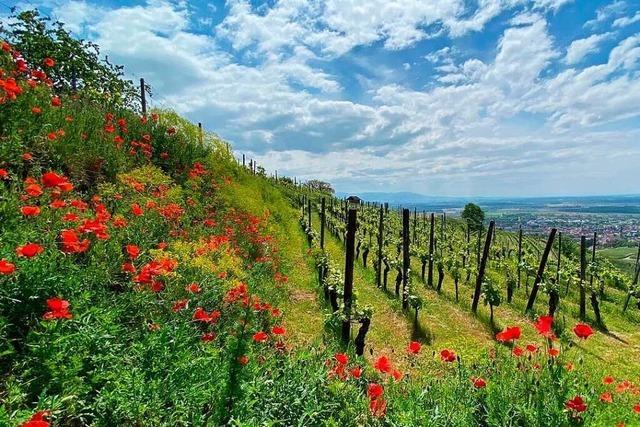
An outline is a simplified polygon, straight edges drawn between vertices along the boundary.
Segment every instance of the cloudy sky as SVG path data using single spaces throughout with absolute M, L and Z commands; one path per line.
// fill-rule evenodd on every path
M 111 60 L 125 65 L 132 78 L 144 77 L 153 87 L 155 105 L 171 107 L 232 142 L 235 151 L 256 158 L 266 169 L 295 177 L 327 179 L 340 191 L 411 191 L 433 195 L 542 195 L 640 193 L 640 0 L 380 0 L 180 1 L 2 0 L 2 5 L 35 6 L 65 22 L 76 34 L 98 42 Z

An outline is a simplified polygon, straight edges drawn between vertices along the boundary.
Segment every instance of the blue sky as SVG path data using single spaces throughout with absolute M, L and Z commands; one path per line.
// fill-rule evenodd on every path
M 246 153 L 271 171 L 304 179 L 317 178 L 328 180 L 340 191 L 411 191 L 432 195 L 507 196 L 632 193 L 640 192 L 640 2 L 634 0 L 384 0 L 176 1 L 2 0 L 3 4 L 40 8 L 46 13 L 63 21 L 78 35 L 98 42 L 111 60 L 123 64 L 132 78 L 145 77 L 154 89 L 152 104 L 173 108 L 232 142 L 237 153 Z

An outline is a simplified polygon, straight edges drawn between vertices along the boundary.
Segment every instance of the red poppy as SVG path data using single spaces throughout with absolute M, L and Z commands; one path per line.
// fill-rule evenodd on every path
M 640 404 L 637 404 L 633 406 L 633 410 L 636 414 L 640 414 Z
M 45 248 L 35 243 L 29 243 L 18 247 L 16 250 L 17 255 L 22 257 L 31 258 L 43 252 Z
M 121 271 L 124 272 L 133 274 L 137 271 L 136 270 L 135 266 L 131 263 L 126 262 L 128 263 L 122 263 Z
M 182 299 L 175 302 L 172 307 L 172 311 L 177 312 L 178 312 L 186 308 L 187 308 L 189 300 L 187 299 Z
M 125 246 L 125 248 L 128 255 L 130 259 L 136 259 L 140 254 L 140 249 L 139 247 L 135 245 L 130 244 Z
M 247 364 L 248 364 L 249 360 L 248 356 L 244 355 L 240 356 L 239 355 L 238 360 L 237 358 L 239 364 L 243 366 Z
M 372 415 L 378 418 L 384 417 L 386 413 L 387 404 L 385 399 L 381 397 L 374 399 L 370 400 L 369 408 Z
M 60 234 L 60 239 L 62 248 L 61 250 L 66 253 L 81 253 L 87 251 L 91 242 L 87 239 L 80 240 L 80 238 L 75 230 L 62 230 Z
M 208 313 L 201 307 L 197 307 L 195 311 L 193 316 L 193 320 L 206 323 L 216 323 L 221 316 L 221 314 L 219 311 L 215 310 Z
M 142 209 L 137 203 L 133 203 L 131 206 L 131 213 L 136 216 L 140 216 L 144 213 Z
M 559 355 L 560 351 L 559 349 L 553 348 L 549 348 L 548 353 L 550 357 L 557 357 Z
M 349 360 L 348 355 L 347 355 L 344 353 L 337 353 L 334 355 L 334 359 L 339 363 L 337 364 L 345 365 L 347 364 Z
M 400 381 L 402 379 L 403 375 L 399 370 L 395 369 L 392 371 L 392 375 L 393 377 L 396 381 Z
M 40 107 L 34 106 L 31 110 L 32 114 L 36 115 L 41 114 L 42 111 Z
M 34 197 L 38 197 L 43 194 L 43 191 L 41 187 L 37 184 L 30 184 L 25 187 L 25 191 L 29 196 Z
M 517 325 L 512 327 L 506 327 L 503 331 L 496 334 L 496 339 L 501 342 L 509 342 L 514 341 L 520 338 L 521 334 L 521 330 Z
M 540 316 L 537 320 L 534 326 L 540 335 L 550 338 L 554 334 L 550 331 L 553 323 L 553 317 L 547 315 L 545 316 Z
M 70 303 L 66 300 L 55 297 L 47 300 L 47 305 L 49 310 L 43 316 L 43 320 L 66 319 L 70 319 L 74 316 L 69 312 Z
M 454 362 L 456 359 L 456 354 L 454 351 L 447 349 L 443 349 L 440 353 L 441 360 L 445 362 Z
M 286 331 L 286 330 L 284 327 L 280 326 L 274 326 L 272 329 L 272 333 L 275 335 L 285 335 Z
M 61 200 L 57 199 L 59 200 L 55 200 L 51 203 L 48 205 L 53 209 L 58 209 L 63 208 L 67 206 L 66 202 L 63 200 Z
M 533 353 L 537 352 L 538 348 L 535 344 L 531 343 L 529 344 L 527 344 L 526 347 L 525 347 L 528 352 Z
M 371 399 L 376 399 L 382 396 L 384 391 L 383 387 L 380 385 L 376 383 L 371 383 L 368 385 L 367 392 L 367 396 Z
M 45 416 L 49 416 L 49 411 L 38 411 L 27 421 L 19 427 L 49 427 L 50 423 L 45 420 Z
M 62 105 L 62 103 L 59 97 L 55 96 L 51 99 L 51 105 L 55 107 L 58 107 Z
M 6 260 L 2 259 L 0 259 L 0 274 L 3 275 L 8 275 L 13 273 L 16 269 L 15 265 L 12 263 Z
M 352 368 L 349 372 L 352 377 L 358 379 L 361 377 L 363 370 L 361 367 L 357 366 L 357 367 Z
M 585 412 L 587 410 L 587 406 L 582 397 L 580 396 L 575 396 L 574 398 L 566 402 L 565 407 L 569 410 L 573 411 L 577 413 Z
M 20 210 L 23 216 L 32 217 L 37 216 L 39 215 L 41 211 L 39 207 L 37 206 L 22 206 Z
M 474 387 L 478 389 L 483 388 L 485 388 L 487 384 L 485 379 L 484 379 L 481 377 L 471 377 L 471 381 L 472 381 Z
M 49 67 L 53 67 L 55 66 L 55 62 L 52 58 L 48 57 L 46 58 L 45 58 L 43 62 L 45 66 Z
M 382 373 L 387 373 L 391 372 L 392 368 L 392 365 L 388 357 L 383 355 L 384 356 L 381 356 L 375 361 L 374 366 L 375 369 Z
M 187 292 L 194 293 L 199 293 L 201 292 L 201 288 L 198 284 L 194 283 L 191 283 L 185 288 Z
M 609 392 L 605 392 L 600 395 L 600 401 L 604 403 L 611 403 L 613 402 L 613 398 L 611 393 Z
M 212 332 L 207 332 L 209 333 L 205 333 L 201 336 L 201 340 L 204 342 L 210 342 L 216 339 L 216 334 Z
M 0 179 L 4 180 L 9 178 L 9 174 L 7 170 L 5 169 L 0 168 Z
M 578 323 L 573 329 L 573 331 L 578 338 L 585 339 L 585 340 L 594 333 L 593 329 L 588 325 L 583 323 Z
M 22 154 L 22 159 L 25 161 L 31 161 L 33 158 L 32 154 L 27 152 Z
M 408 346 L 407 348 L 407 352 L 411 354 L 418 354 L 420 351 L 422 346 L 421 343 L 420 343 L 416 341 L 412 341 Z
M 517 357 L 521 357 L 523 355 L 524 351 L 521 347 L 517 346 L 515 346 L 512 350 L 512 354 Z
M 253 335 L 253 338 L 254 342 L 262 343 L 267 341 L 268 337 L 268 335 L 263 331 L 259 331 Z
M 611 376 L 605 376 L 603 379 L 603 384 L 608 385 L 612 384 L 615 381 L 613 377 Z

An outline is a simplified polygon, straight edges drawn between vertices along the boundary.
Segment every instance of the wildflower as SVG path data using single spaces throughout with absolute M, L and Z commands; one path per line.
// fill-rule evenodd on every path
M 125 247 L 126 252 L 130 259 L 136 259 L 140 254 L 140 249 L 139 247 L 135 245 L 130 244 Z
M 39 207 L 37 206 L 22 206 L 20 210 L 22 215 L 28 217 L 32 217 L 37 216 L 39 215 L 41 211 Z
M 370 383 L 367 390 L 367 394 L 370 400 L 369 409 L 373 416 L 379 417 L 383 417 L 386 412 L 386 400 L 382 397 L 384 390 L 380 384 L 374 383 Z
M 594 333 L 593 329 L 588 325 L 583 323 L 578 323 L 573 329 L 573 331 L 577 337 L 585 340 Z
M 399 370 L 395 369 L 392 371 L 392 375 L 393 377 L 396 381 L 400 381 L 402 379 L 403 375 Z
M 380 372 L 383 373 L 389 373 L 392 369 L 392 365 L 390 361 L 387 357 L 383 355 L 378 358 L 374 364 L 374 368 Z
M 548 353 L 550 357 L 557 357 L 559 355 L 560 351 L 559 349 L 553 348 L 549 348 Z
M 538 348 L 535 344 L 531 343 L 529 344 L 527 344 L 526 347 L 525 347 L 528 352 L 532 354 L 537 352 Z
M 580 396 L 575 396 L 574 398 L 570 400 L 565 403 L 565 408 L 569 410 L 573 411 L 577 413 L 585 412 L 587 410 L 587 406 L 582 397 Z
M 29 243 L 18 247 L 16 250 L 17 255 L 22 257 L 31 258 L 39 254 L 44 251 L 43 247 L 35 243 Z
M 347 364 L 349 360 L 348 355 L 347 355 L 344 353 L 337 353 L 334 355 L 334 359 L 341 365 L 345 365 Z
M 41 114 L 42 110 L 40 107 L 34 106 L 31 110 L 32 114 L 37 115 Z
M 272 333 L 275 335 L 285 335 L 286 331 L 284 327 L 280 326 L 274 326 L 272 329 Z
M 193 316 L 193 320 L 202 322 L 207 323 L 216 323 L 221 316 L 220 312 L 215 310 L 208 313 L 201 307 L 198 307 L 195 311 Z
M 48 67 L 50 67 L 50 68 L 55 66 L 55 62 L 52 58 L 48 57 L 44 59 L 43 64 Z
M 456 353 L 453 351 L 448 349 L 444 349 L 440 352 L 440 356 L 441 360 L 448 363 L 453 362 L 456 360 Z
M 16 269 L 15 265 L 12 263 L 6 260 L 2 259 L 0 259 L 0 275 L 8 275 L 13 273 Z
M 382 396 L 384 390 L 382 386 L 376 383 L 370 383 L 368 386 L 367 392 L 367 396 L 371 399 L 375 399 Z
M 42 189 L 39 185 L 34 183 L 35 184 L 30 184 L 25 187 L 25 191 L 29 197 L 38 197 L 43 194 L 43 190 Z
M 511 342 L 516 340 L 520 338 L 521 334 L 521 330 L 517 325 L 512 327 L 506 327 L 503 331 L 496 334 L 496 339 L 501 342 Z
M 46 302 L 49 310 L 43 316 L 43 320 L 66 319 L 70 319 L 74 316 L 68 311 L 70 306 L 69 301 L 55 297 L 46 300 Z
M 349 372 L 352 377 L 356 379 L 358 379 L 361 377 L 363 370 L 360 366 L 358 366 L 353 368 L 349 371 Z
M 188 285 L 187 286 L 185 289 L 187 292 L 194 293 L 199 293 L 201 292 L 201 288 L 198 284 L 194 283 L 192 283 Z
M 49 411 L 39 411 L 33 414 L 31 418 L 19 427 L 49 427 L 50 423 L 45 420 L 45 416 L 49 416 Z
M 212 332 L 207 332 L 209 333 L 205 333 L 201 336 L 201 340 L 204 342 L 210 342 L 216 339 L 216 334 Z
M 600 401 L 604 403 L 611 403 L 613 402 L 613 398 L 611 393 L 609 392 L 605 392 L 600 395 Z
M 178 312 L 186 308 L 187 308 L 189 300 L 187 299 L 182 299 L 175 302 L 172 307 L 172 311 L 174 312 Z
M 51 105 L 55 107 L 58 107 L 62 105 L 62 103 L 59 97 L 58 96 L 54 96 L 51 100 Z
M 7 170 L 5 169 L 0 168 L 0 179 L 4 180 L 9 178 L 9 174 Z
M 553 322 L 553 317 L 548 315 L 544 316 L 540 316 L 534 325 L 539 334 L 548 338 L 552 338 L 554 335 L 551 329 Z
M 266 342 L 268 338 L 268 335 L 263 331 L 259 331 L 253 335 L 253 338 L 254 342 L 261 343 Z
M 602 381 L 604 385 L 609 385 L 613 383 L 615 381 L 613 377 L 611 376 L 605 376 Z
M 237 360 L 240 365 L 245 366 L 247 363 L 248 365 L 249 360 L 248 356 L 244 355 L 240 356 L 239 356 Z
M 62 230 L 60 234 L 60 239 L 63 252 L 68 253 L 81 253 L 87 251 L 91 242 L 87 239 L 80 240 L 79 236 L 75 230 Z
M 29 161 L 33 160 L 33 158 L 32 154 L 27 152 L 22 154 L 22 159 L 25 161 Z
M 474 387 L 478 389 L 485 388 L 487 384 L 486 381 L 486 380 L 481 377 L 471 377 L 471 381 L 472 381 Z
M 131 206 L 131 213 L 136 216 L 140 216 L 143 215 L 143 211 L 141 207 L 136 203 L 133 203 Z
M 408 345 L 407 350 L 407 352 L 411 354 L 418 354 L 420 351 L 422 346 L 419 342 L 415 341 L 413 341 Z
M 640 414 L 640 404 L 637 404 L 633 406 L 633 410 L 636 414 Z

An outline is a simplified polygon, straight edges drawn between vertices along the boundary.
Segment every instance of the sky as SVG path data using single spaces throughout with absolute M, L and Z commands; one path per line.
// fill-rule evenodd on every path
M 524 196 L 640 193 L 640 0 L 377 0 L 181 1 L 1 0 L 0 14 L 9 14 L 5 6 L 36 7 L 65 23 L 76 35 L 97 42 L 111 61 L 125 65 L 129 78 L 144 78 L 152 87 L 152 105 L 172 108 L 231 142 L 237 155 L 244 153 L 272 172 L 302 179 L 329 180 L 339 192 L 408 191 L 431 195 L 466 196 Z

